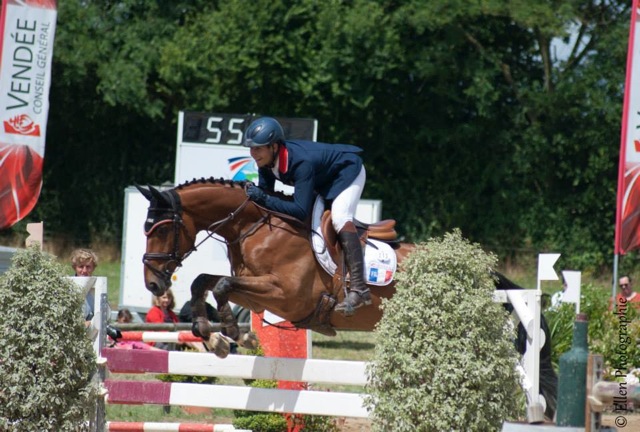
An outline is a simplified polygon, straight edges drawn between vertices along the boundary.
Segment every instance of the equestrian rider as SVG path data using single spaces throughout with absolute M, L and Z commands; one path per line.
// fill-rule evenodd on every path
M 344 251 L 350 275 L 350 288 L 345 300 L 334 309 L 348 316 L 352 316 L 357 308 L 371 304 L 370 292 L 363 279 L 364 265 L 363 251 L 353 222 L 356 208 L 365 184 L 366 175 L 362 160 L 358 154 L 362 152 L 361 148 L 355 146 L 342 144 L 329 144 L 299 140 L 285 140 L 283 128 L 275 118 L 263 117 L 252 122 L 246 131 L 244 146 L 249 147 L 251 155 L 259 169 L 259 188 L 250 183 L 247 189 L 247 194 L 251 200 L 268 209 L 290 215 L 302 221 L 310 216 L 316 192 L 327 201 L 331 200 L 332 222 Z M 273 192 L 276 178 L 286 185 L 294 186 L 293 201 L 288 201 L 266 194 L 265 191 Z

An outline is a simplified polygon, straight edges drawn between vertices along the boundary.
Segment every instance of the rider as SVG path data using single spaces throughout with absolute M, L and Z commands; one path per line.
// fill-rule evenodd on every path
M 285 140 L 283 128 L 278 121 L 270 117 L 262 117 L 252 122 L 246 131 L 244 146 L 250 147 L 250 152 L 259 169 L 259 188 L 250 183 L 247 189 L 247 194 L 251 200 L 271 210 L 290 215 L 302 221 L 308 218 L 312 209 L 315 193 L 319 194 L 326 200 L 332 200 L 332 222 L 344 251 L 350 275 L 350 288 L 345 300 L 336 306 L 335 310 L 341 312 L 346 316 L 353 316 L 355 309 L 371 304 L 370 292 L 363 279 L 364 267 L 363 253 L 353 220 L 354 216 L 366 179 L 366 175 L 362 160 L 358 154 L 363 150 L 356 146 L 341 144 L 329 144 L 299 140 Z M 294 186 L 293 201 L 283 200 L 275 196 L 267 195 L 265 191 L 273 192 L 276 178 L 286 185 Z

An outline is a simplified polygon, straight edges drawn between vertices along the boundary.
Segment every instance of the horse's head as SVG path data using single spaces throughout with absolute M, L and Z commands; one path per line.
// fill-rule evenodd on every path
M 136 185 L 136 187 L 150 202 L 144 228 L 147 239 L 146 252 L 143 256 L 145 287 L 156 296 L 162 296 L 171 285 L 171 277 L 176 268 L 180 266 L 183 260 L 193 249 L 195 238 L 194 227 L 183 219 L 180 197 L 174 190 L 160 191 L 150 186 L 146 189 Z

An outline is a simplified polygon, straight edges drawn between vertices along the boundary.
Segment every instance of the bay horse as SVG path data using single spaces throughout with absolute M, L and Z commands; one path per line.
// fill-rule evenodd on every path
M 136 185 L 137 189 L 150 201 L 145 226 L 147 241 L 146 252 L 143 256 L 145 287 L 156 296 L 161 296 L 170 287 L 172 274 L 187 256 L 196 249 L 196 234 L 206 230 L 209 236 L 218 235 L 226 242 L 231 269 L 231 276 L 200 274 L 192 284 L 193 333 L 203 338 L 207 347 L 223 358 L 229 353 L 229 339 L 238 342 L 241 346 L 254 347 L 256 342 L 251 334 L 241 335 L 229 301 L 258 313 L 268 310 L 290 322 L 297 328 L 309 329 L 327 335 L 335 335 L 337 330 L 352 330 L 371 331 L 382 316 L 380 305 L 383 298 L 391 298 L 395 292 L 394 282 L 386 286 L 371 286 L 372 305 L 360 308 L 353 317 L 346 317 L 332 310 L 345 296 L 344 283 L 340 267 L 334 276 L 329 275 L 317 261 L 311 243 L 312 230 L 308 225 L 288 216 L 265 209 L 249 200 L 245 192 L 246 182 L 241 182 L 210 178 L 190 181 L 168 190 L 160 191 L 150 186 L 146 189 Z M 208 291 L 212 291 L 221 319 L 222 334 L 212 334 L 211 327 L 206 317 L 205 302 Z M 550 366 L 550 340 L 548 331 L 545 346 L 549 353 L 548 360 L 541 358 L 541 372 L 547 363 L 552 377 L 541 378 L 541 385 L 547 401 L 555 400 L 555 374 Z M 416 247 L 411 243 L 392 242 L 398 265 Z M 494 276 L 497 289 L 521 288 L 497 272 Z M 545 391 L 545 382 L 554 384 Z

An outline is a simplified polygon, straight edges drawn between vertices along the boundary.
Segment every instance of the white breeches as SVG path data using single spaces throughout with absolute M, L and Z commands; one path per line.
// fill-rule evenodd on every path
M 346 223 L 353 220 L 356 212 L 357 206 L 361 196 L 366 180 L 366 172 L 364 166 L 362 166 L 360 173 L 349 187 L 348 187 L 334 199 L 331 207 L 332 215 L 332 223 L 336 232 L 340 232 Z

